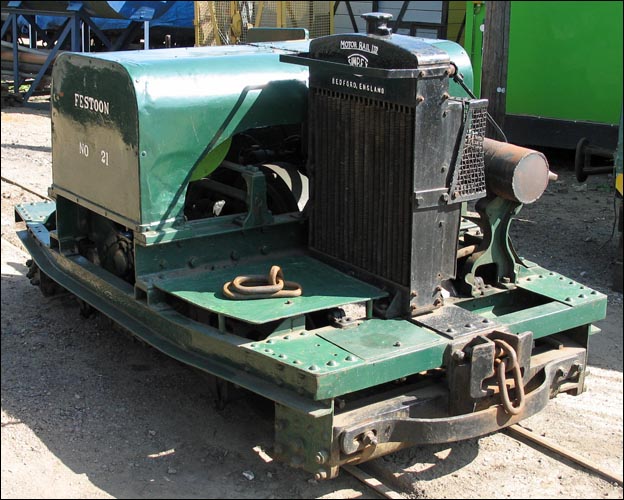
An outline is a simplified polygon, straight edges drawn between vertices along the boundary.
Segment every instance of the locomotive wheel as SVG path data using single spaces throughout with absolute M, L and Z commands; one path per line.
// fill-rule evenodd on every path
M 39 287 L 41 292 L 45 297 L 49 297 L 55 295 L 63 289 L 58 284 L 41 271 L 39 267 L 32 260 L 28 260 L 26 264 L 29 268 L 26 276 L 29 278 L 31 284 Z

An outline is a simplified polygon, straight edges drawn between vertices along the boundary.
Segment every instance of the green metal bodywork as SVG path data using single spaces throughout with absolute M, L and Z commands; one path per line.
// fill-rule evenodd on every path
M 506 82 L 498 82 L 505 89 L 507 114 L 548 118 L 569 121 L 582 121 L 618 125 L 622 99 L 622 67 L 623 53 L 622 2 L 602 1 L 585 2 L 569 1 L 544 2 L 512 1 L 509 25 L 508 73 Z M 480 28 L 484 23 L 488 2 L 466 2 L 467 12 L 465 46 L 471 56 L 476 76 L 475 81 L 480 81 L 483 34 Z M 475 85 L 476 95 L 479 95 L 479 85 Z
M 589 2 L 515 2 L 511 3 L 508 74 L 506 98 L 506 113 L 511 114 L 533 115 L 566 120 L 580 120 L 617 125 L 622 101 L 622 63 L 623 57 L 622 2 L 599 1 Z
M 299 123 L 303 121 L 307 96 L 306 90 L 307 72 L 298 67 L 279 63 L 277 49 L 242 46 L 215 48 L 177 49 L 162 51 L 111 53 L 94 56 L 62 54 L 55 63 L 53 77 L 53 132 L 54 190 L 68 197 L 78 197 L 100 211 L 105 208 L 109 216 L 130 227 L 162 225 L 167 221 L 180 220 L 187 186 L 197 167 L 208 173 L 219 165 L 225 153 L 218 148 L 236 133 L 260 126 Z M 83 108 L 87 104 L 80 96 L 94 98 L 108 104 L 109 113 Z M 75 176 L 75 166 L 81 164 L 83 175 Z M 88 146 L 88 157 L 81 153 L 81 144 Z M 218 157 L 205 159 L 214 150 Z

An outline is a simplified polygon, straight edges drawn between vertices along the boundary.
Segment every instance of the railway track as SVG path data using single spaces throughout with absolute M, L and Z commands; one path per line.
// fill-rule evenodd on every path
M 513 438 L 531 445 L 535 445 L 552 453 L 555 458 L 562 458 L 577 464 L 596 475 L 622 486 L 623 484 L 623 478 L 622 474 L 615 473 L 604 468 L 592 461 L 572 451 L 565 449 L 553 441 L 546 438 L 515 423 L 504 431 Z
M 544 453 L 568 465 L 571 462 L 580 466 L 590 473 L 611 483 L 615 483 L 622 487 L 623 483 L 623 475 L 607 469 L 584 457 L 559 445 L 553 441 L 542 436 L 518 424 L 514 424 L 504 430 L 507 435 Z M 406 495 L 396 491 L 401 488 L 397 485 L 394 489 L 379 479 L 365 472 L 360 467 L 348 465 L 342 467 L 342 469 L 385 498 L 394 499 L 406 498 Z
M 35 191 L 20 183 L 2 176 L 0 176 L 1 180 L 8 183 L 20 188 L 21 189 L 27 192 L 35 195 L 45 200 L 50 200 L 50 198 L 49 197 Z

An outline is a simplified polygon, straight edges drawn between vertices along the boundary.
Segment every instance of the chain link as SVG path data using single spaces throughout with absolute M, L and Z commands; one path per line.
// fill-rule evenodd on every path
M 502 403 L 503 407 L 508 414 L 515 415 L 519 414 L 523 411 L 525 402 L 525 394 L 521 371 L 514 348 L 505 341 L 498 339 L 493 339 L 497 349 L 496 357 L 494 361 Z M 511 400 L 509 394 L 509 388 L 506 383 L 506 372 L 512 369 L 516 396 L 514 405 Z
M 235 300 L 247 300 L 269 298 L 296 297 L 302 295 L 302 289 L 301 285 L 295 282 L 284 280 L 283 272 L 279 266 L 272 266 L 268 275 L 259 275 L 239 276 L 232 280 L 225 283 L 223 287 L 223 293 L 227 298 Z

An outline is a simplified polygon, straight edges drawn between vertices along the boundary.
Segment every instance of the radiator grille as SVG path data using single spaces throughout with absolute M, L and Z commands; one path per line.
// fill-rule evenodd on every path
M 313 88 L 311 96 L 313 144 L 313 176 L 312 183 L 314 202 L 310 216 L 310 243 L 312 248 L 359 268 L 405 286 L 410 285 L 411 241 L 411 193 L 413 189 L 413 170 L 414 108 L 324 89 Z
M 482 100 L 472 105 L 469 101 L 465 111 L 465 123 L 461 149 L 458 156 L 459 161 L 455 168 L 453 180 L 451 187 L 451 195 L 454 201 L 463 201 L 482 197 L 486 191 L 484 165 L 483 142 L 486 126 L 486 107 L 481 105 Z

